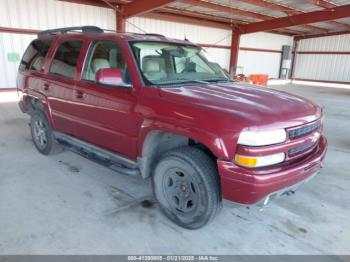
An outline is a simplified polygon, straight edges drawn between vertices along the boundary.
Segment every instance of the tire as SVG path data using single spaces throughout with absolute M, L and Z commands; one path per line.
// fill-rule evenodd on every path
M 39 110 L 35 110 L 31 117 L 30 125 L 32 138 L 34 144 L 37 150 L 42 154 L 46 155 L 55 154 L 61 152 L 63 149 L 56 141 L 54 137 L 53 131 L 44 113 Z
M 159 203 L 162 211 L 168 218 L 180 226 L 189 229 L 197 229 L 204 226 L 213 220 L 217 212 L 221 206 L 221 200 L 218 174 L 215 162 L 206 154 L 201 150 L 197 148 L 188 146 L 175 149 L 166 153 L 162 159 L 158 162 L 153 175 L 153 188 L 155 197 Z

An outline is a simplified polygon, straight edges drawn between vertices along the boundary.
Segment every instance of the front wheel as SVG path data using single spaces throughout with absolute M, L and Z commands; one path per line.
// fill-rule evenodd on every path
M 190 229 L 196 229 L 202 227 L 211 221 L 215 216 L 220 206 L 220 194 L 218 176 L 215 162 L 206 154 L 200 149 L 193 147 L 181 147 L 173 150 L 169 152 L 160 160 L 155 169 L 153 177 L 153 187 L 155 196 L 159 203 L 162 210 L 167 217 L 180 226 Z

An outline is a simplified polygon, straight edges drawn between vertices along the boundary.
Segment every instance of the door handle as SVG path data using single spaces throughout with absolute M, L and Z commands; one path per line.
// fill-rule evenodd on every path
M 76 90 L 76 98 L 81 99 L 84 97 L 84 93 L 82 91 L 78 90 L 77 92 Z
M 43 87 L 44 91 L 49 91 L 50 89 L 50 85 L 46 83 L 44 85 L 44 89 Z

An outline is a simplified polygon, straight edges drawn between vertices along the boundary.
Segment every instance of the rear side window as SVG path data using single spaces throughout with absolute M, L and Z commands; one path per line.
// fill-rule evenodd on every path
M 19 68 L 20 71 L 30 70 L 37 71 L 41 70 L 44 64 L 45 58 L 51 46 L 52 42 L 51 40 L 41 40 L 37 39 L 39 40 L 35 40 L 29 45 L 24 54 L 21 62 Z
M 67 41 L 62 43 L 57 50 L 53 59 L 50 69 L 49 73 L 68 78 L 73 79 L 74 77 L 78 60 L 81 49 L 82 49 L 83 41 L 79 40 L 73 41 Z

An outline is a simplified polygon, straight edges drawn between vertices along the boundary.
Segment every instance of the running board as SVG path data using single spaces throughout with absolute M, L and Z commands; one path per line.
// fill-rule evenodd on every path
M 115 153 L 108 151 L 96 146 L 86 142 L 65 134 L 54 130 L 54 135 L 57 141 L 62 144 L 69 147 L 70 150 L 76 153 L 97 163 L 105 166 L 117 172 L 132 176 L 136 175 L 140 175 L 140 171 L 137 162 L 125 157 L 119 155 Z

